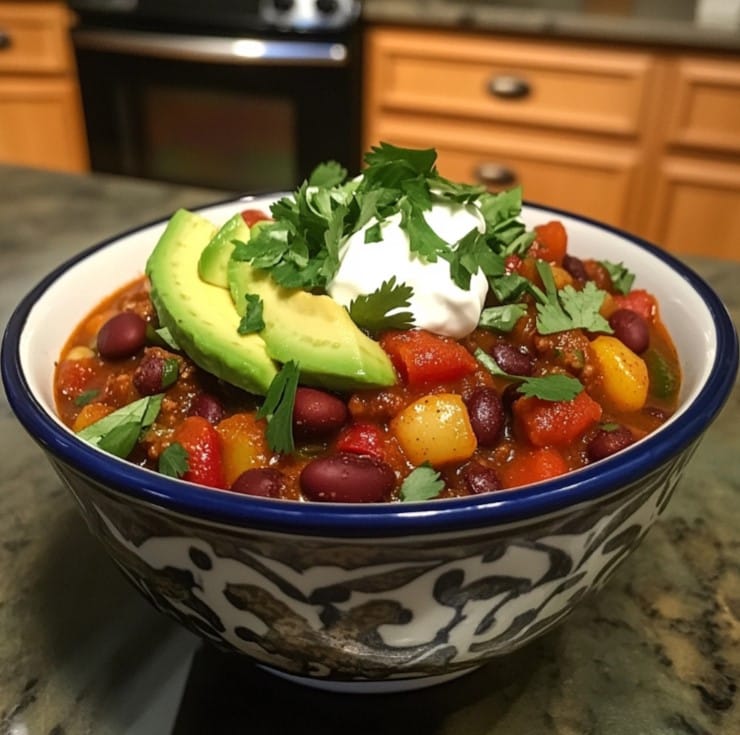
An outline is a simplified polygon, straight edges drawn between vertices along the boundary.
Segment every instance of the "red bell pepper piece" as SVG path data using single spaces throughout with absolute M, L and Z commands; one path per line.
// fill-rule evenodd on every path
M 542 447 L 550 445 L 567 446 L 601 418 L 602 407 L 583 390 L 574 399 L 567 401 L 549 401 L 532 396 L 522 397 L 512 405 L 516 427 L 533 446 Z
M 543 447 L 545 448 L 524 449 L 517 452 L 510 461 L 500 469 L 499 476 L 504 487 L 508 489 L 541 481 L 564 474 L 568 471 L 567 463 L 559 451 L 552 447 Z
M 337 451 L 368 455 L 384 460 L 383 441 L 383 432 L 378 426 L 368 423 L 355 423 L 344 428 L 337 437 L 336 446 Z
M 657 310 L 657 302 L 654 296 L 648 292 L 642 289 L 635 289 L 626 294 L 617 294 L 612 297 L 616 308 L 627 309 L 636 312 L 641 316 L 649 323 L 653 323 Z
M 529 250 L 529 254 L 540 259 L 557 265 L 561 265 L 567 249 L 567 233 L 563 225 L 560 221 L 552 221 L 535 227 L 536 238 Z
M 401 378 L 409 385 L 419 385 L 424 383 L 454 381 L 474 372 L 478 366 L 476 359 L 462 345 L 451 339 L 422 330 L 388 332 L 381 337 L 380 344 L 389 356 Z
M 222 489 L 226 487 L 223 469 L 222 451 L 219 436 L 215 428 L 206 418 L 195 415 L 186 417 L 173 433 L 173 442 L 179 443 L 186 451 L 188 455 L 188 470 L 183 476 L 184 480 L 207 486 Z
M 270 216 L 261 210 L 257 209 L 247 209 L 241 212 L 242 218 L 247 226 L 251 227 L 257 222 L 271 219 Z

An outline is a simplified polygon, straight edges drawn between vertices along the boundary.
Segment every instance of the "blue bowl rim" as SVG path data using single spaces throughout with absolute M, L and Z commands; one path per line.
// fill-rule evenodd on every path
M 525 201 L 525 205 L 555 216 L 566 216 L 617 235 L 646 250 L 672 268 L 700 294 L 713 318 L 717 334 L 717 357 L 703 388 L 670 432 L 657 432 L 617 455 L 568 474 L 519 489 L 461 498 L 417 502 L 357 505 L 274 500 L 212 490 L 161 475 L 106 455 L 75 437 L 51 420 L 31 391 L 21 369 L 18 346 L 29 311 L 51 284 L 76 263 L 126 236 L 165 221 L 165 216 L 112 236 L 76 254 L 49 273 L 21 300 L 8 321 L 2 344 L 2 376 L 9 403 L 27 432 L 50 454 L 100 484 L 122 495 L 198 519 L 243 527 L 314 536 L 349 537 L 389 537 L 469 530 L 538 518 L 570 506 L 601 501 L 652 472 L 697 440 L 712 422 L 730 395 L 738 368 L 738 339 L 731 317 L 715 292 L 700 276 L 674 256 L 639 237 L 596 220 L 559 209 Z M 259 195 L 251 194 L 217 201 L 193 209 L 198 211 L 238 201 L 248 202 Z

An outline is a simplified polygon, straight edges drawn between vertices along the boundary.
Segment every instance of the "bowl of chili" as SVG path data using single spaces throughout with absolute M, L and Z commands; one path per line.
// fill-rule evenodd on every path
M 521 255 L 507 254 L 501 275 L 514 275 L 535 285 L 520 310 L 487 300 L 487 318 L 461 340 L 395 324 L 373 335 L 393 366 L 395 384 L 336 390 L 316 383 L 294 388 L 291 451 L 271 446 L 266 429 L 280 412 L 235 386 L 205 371 L 164 334 L 144 266 L 171 219 L 149 224 L 95 245 L 50 273 L 20 302 L 4 333 L 2 376 L 11 407 L 77 500 L 88 526 L 136 588 L 155 606 L 221 648 L 244 654 L 273 672 L 310 685 L 337 691 L 394 691 L 422 687 L 451 679 L 531 642 L 561 622 L 582 598 L 603 586 L 664 510 L 695 447 L 729 395 L 738 367 L 735 327 L 718 297 L 702 279 L 670 254 L 625 232 L 572 214 L 525 203 L 518 215 L 531 237 Z M 242 214 L 253 227 L 280 198 L 245 197 L 199 210 L 198 216 L 218 224 Z M 577 294 L 606 293 L 587 323 L 573 324 L 588 308 Z M 541 387 L 548 375 L 567 379 Z M 582 390 L 568 394 L 576 379 Z

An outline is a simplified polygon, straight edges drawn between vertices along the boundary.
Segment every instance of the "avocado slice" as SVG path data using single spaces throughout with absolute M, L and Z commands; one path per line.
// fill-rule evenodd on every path
M 228 289 L 227 268 L 228 262 L 233 251 L 235 240 L 246 242 L 250 237 L 250 229 L 243 219 L 241 213 L 237 213 L 225 222 L 210 240 L 201 253 L 198 263 L 198 273 L 201 279 L 211 284 Z
M 240 319 L 228 290 L 203 281 L 198 274 L 198 263 L 201 253 L 217 231 L 216 226 L 200 215 L 181 209 L 172 216 L 146 264 L 146 273 L 151 283 L 151 296 L 161 324 L 168 328 L 179 346 L 201 368 L 234 385 L 252 393 L 265 394 L 278 368 L 267 353 L 265 342 L 258 334 L 240 335 L 238 331 Z
M 268 355 L 280 362 L 295 361 L 300 365 L 301 383 L 316 385 L 333 390 L 352 390 L 393 385 L 397 379 L 390 359 L 378 343 L 371 339 L 358 328 L 343 307 L 326 295 L 315 295 L 299 289 L 288 289 L 276 284 L 266 271 L 254 268 L 247 262 L 231 259 L 227 268 L 229 286 L 237 311 L 242 315 L 246 312 L 247 294 L 256 294 L 262 299 L 265 328 L 260 332 L 266 344 Z

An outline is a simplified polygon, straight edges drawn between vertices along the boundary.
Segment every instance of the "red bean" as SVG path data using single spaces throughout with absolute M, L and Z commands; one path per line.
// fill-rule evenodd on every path
M 605 458 L 630 445 L 635 441 L 635 437 L 629 429 L 621 424 L 615 427 L 605 428 L 601 428 L 597 430 L 587 443 L 586 450 L 588 456 L 591 461 L 596 461 Z
M 146 344 L 146 322 L 137 314 L 133 312 L 122 312 L 109 319 L 100 329 L 97 336 L 97 345 L 98 351 L 103 358 L 110 359 L 119 359 L 131 356 L 140 350 Z
M 163 391 L 163 387 L 164 367 L 165 361 L 161 356 L 146 355 L 137 367 L 133 375 L 133 383 L 138 392 L 142 395 L 153 395 Z
M 224 408 L 219 400 L 214 396 L 209 393 L 203 392 L 196 395 L 192 400 L 189 411 L 189 415 L 197 415 L 206 418 L 211 424 L 216 425 L 225 417 L 226 413 Z
M 609 317 L 609 323 L 614 331 L 614 336 L 621 341 L 630 349 L 637 354 L 640 354 L 646 350 L 649 345 L 649 327 L 647 321 L 638 313 L 629 309 L 618 309 Z
M 315 440 L 324 438 L 336 432 L 346 423 L 348 416 L 348 411 L 344 402 L 335 396 L 323 391 L 300 386 L 296 392 L 293 414 L 293 424 L 294 436 L 299 439 L 308 440 Z
M 493 388 L 485 387 L 479 387 L 471 395 L 466 402 L 471 425 L 479 445 L 485 447 L 493 447 L 498 441 L 504 428 L 505 416 L 502 401 L 498 394 Z
M 588 275 L 582 260 L 572 255 L 566 254 L 563 259 L 562 264 L 564 269 L 574 278 L 581 281 L 588 281 Z
M 525 376 L 531 376 L 534 368 L 533 360 L 530 354 L 523 348 L 518 348 L 505 342 L 501 342 L 494 345 L 490 352 L 498 365 L 502 370 L 510 375 Z
M 477 462 L 470 462 L 464 468 L 462 472 L 462 478 L 465 486 L 470 494 L 479 494 L 496 491 L 501 489 L 501 484 L 496 471 Z
M 305 466 L 300 475 L 299 482 L 304 496 L 312 501 L 355 503 L 381 502 L 388 501 L 396 483 L 395 473 L 389 465 L 377 459 L 364 455 L 340 453 L 331 456 L 314 459 Z
M 275 498 L 280 498 L 286 483 L 283 473 L 274 468 L 253 468 L 245 471 L 240 474 L 232 484 L 230 489 L 235 492 L 255 496 Z

